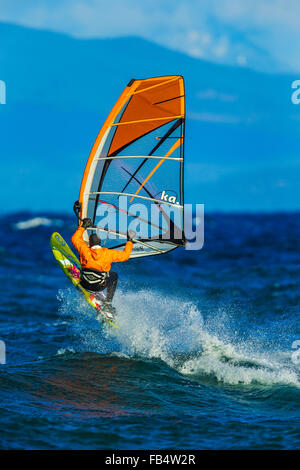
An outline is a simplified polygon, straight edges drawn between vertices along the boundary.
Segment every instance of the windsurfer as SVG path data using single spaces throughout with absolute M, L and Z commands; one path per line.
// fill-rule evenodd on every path
M 122 251 L 101 247 L 101 241 L 97 234 L 93 233 L 89 236 L 89 247 L 83 239 L 83 234 L 86 229 L 93 226 L 91 219 L 85 217 L 80 223 L 71 240 L 74 246 L 79 253 L 80 261 L 82 268 L 80 284 L 87 290 L 94 293 L 101 292 L 106 288 L 107 292 L 106 301 L 102 312 L 113 315 L 116 311 L 112 305 L 112 301 L 116 290 L 118 279 L 117 273 L 111 271 L 111 263 L 127 261 L 129 259 L 133 246 L 131 235 L 129 232 L 127 235 L 127 241 Z M 78 206 L 75 202 L 74 207 L 74 211 L 78 213 Z

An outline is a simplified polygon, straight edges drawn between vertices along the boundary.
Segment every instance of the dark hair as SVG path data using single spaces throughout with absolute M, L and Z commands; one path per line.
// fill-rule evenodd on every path
M 96 245 L 101 245 L 101 241 L 97 234 L 94 233 L 89 236 L 89 246 L 92 247 Z

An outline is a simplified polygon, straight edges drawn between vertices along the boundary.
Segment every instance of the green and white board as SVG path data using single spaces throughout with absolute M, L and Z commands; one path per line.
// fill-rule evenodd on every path
M 101 293 L 96 297 L 83 288 L 80 283 L 81 266 L 79 261 L 63 238 L 59 233 L 56 232 L 52 234 L 50 241 L 52 251 L 55 258 L 64 273 L 71 282 L 93 308 L 97 310 L 98 314 L 97 319 L 101 318 L 104 321 L 117 328 L 119 328 L 118 326 L 106 318 L 101 312 L 105 298 L 105 295 Z

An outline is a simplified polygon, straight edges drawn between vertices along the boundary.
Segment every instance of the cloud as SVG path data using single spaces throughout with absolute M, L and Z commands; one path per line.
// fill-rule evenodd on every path
M 230 165 L 219 165 L 211 163 L 194 163 L 188 162 L 186 165 L 186 170 L 188 177 L 189 183 L 200 183 L 207 182 L 214 183 L 219 181 L 226 176 L 236 172 L 239 169 Z M 207 156 L 203 156 L 203 160 L 210 159 L 209 155 Z
M 300 71 L 299 57 L 300 39 L 300 2 L 296 0 L 164 0 L 157 1 L 145 0 L 138 2 L 134 0 L 115 0 L 108 2 L 104 0 L 25 0 L 0 0 L 0 20 L 38 28 L 42 28 L 67 33 L 76 37 L 93 38 L 115 37 L 133 35 L 139 36 L 192 56 L 212 61 L 273 71 L 277 70 Z
M 237 116 L 236 116 L 225 114 L 221 114 L 206 112 L 199 113 L 195 112 L 191 112 L 190 114 L 189 112 L 188 118 L 193 120 L 206 122 L 215 123 L 236 124 L 240 122 L 242 120 Z
M 196 97 L 202 100 L 217 100 L 223 102 L 233 102 L 237 101 L 238 97 L 237 95 L 233 95 L 228 93 L 218 92 L 217 90 L 211 89 L 206 89 L 200 91 L 196 93 Z
M 241 66 L 245 66 L 247 63 L 247 59 L 244 55 L 240 54 L 239 54 L 236 59 L 238 64 Z

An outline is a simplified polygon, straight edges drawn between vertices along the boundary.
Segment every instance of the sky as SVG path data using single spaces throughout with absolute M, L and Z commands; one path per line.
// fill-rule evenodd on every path
M 10 197 L 10 209 L 70 209 L 77 196 L 83 169 L 93 141 L 111 107 L 130 78 L 180 73 L 184 76 L 186 85 L 187 137 L 186 141 L 185 186 L 186 199 L 204 203 L 207 210 L 298 210 L 300 206 L 299 180 L 300 160 L 299 152 L 300 106 L 292 103 L 292 83 L 300 79 L 300 63 L 298 59 L 300 48 L 300 4 L 292 0 L 171 0 L 110 0 L 0 0 L 0 84 L 6 85 L 7 97 L 5 106 L 0 106 L 1 148 L 3 166 L 0 175 L 0 190 L 6 198 L 8 191 L 17 197 Z M 48 189 L 54 177 L 58 189 L 50 197 Z M 7 176 L 10 172 L 14 174 L 13 185 Z M 48 128 L 54 138 L 48 139 Z M 57 173 L 57 165 L 63 170 Z
M 13 23 L 31 27 L 65 33 L 80 38 L 100 38 L 130 36 L 138 36 L 167 47 L 187 54 L 194 57 L 225 64 L 251 68 L 270 73 L 300 73 L 300 4 L 298 0 L 141 0 L 0 0 L 0 21 Z

